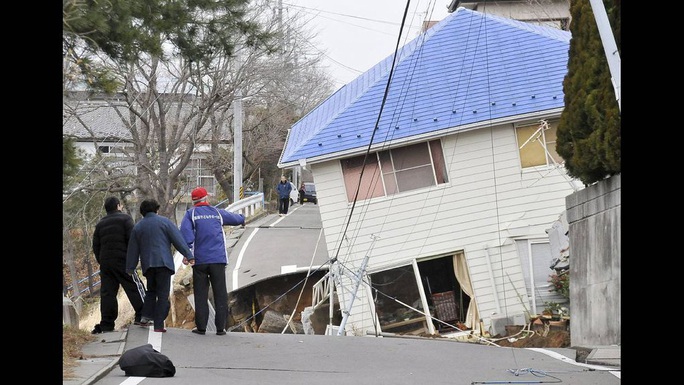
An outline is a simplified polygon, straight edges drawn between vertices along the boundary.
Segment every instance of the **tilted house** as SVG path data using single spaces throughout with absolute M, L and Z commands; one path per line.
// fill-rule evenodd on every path
M 455 326 L 493 333 L 502 332 L 502 324 L 525 324 L 528 316 L 541 313 L 547 302 L 557 301 L 547 286 L 535 287 L 540 272 L 533 269 L 544 266 L 543 276 L 550 274 L 551 249 L 546 231 L 565 210 L 565 198 L 581 185 L 567 176 L 555 149 L 556 124 L 564 106 L 563 81 L 567 68 L 570 33 L 556 28 L 544 27 L 460 8 L 397 51 L 339 90 L 292 126 L 278 165 L 282 168 L 303 166 L 312 172 L 318 195 L 319 204 L 337 299 L 343 315 L 341 326 L 346 334 L 363 335 L 384 332 L 420 332 L 453 331 Z

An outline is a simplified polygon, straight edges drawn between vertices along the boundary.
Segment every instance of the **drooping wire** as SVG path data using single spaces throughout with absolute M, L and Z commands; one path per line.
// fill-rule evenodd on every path
M 372 134 L 365 153 L 364 159 L 354 197 L 342 235 L 342 238 L 348 231 L 349 226 L 354 211 L 361 187 L 363 176 L 376 132 L 375 128 L 379 123 L 386 102 L 389 89 L 393 75 L 402 34 L 410 4 L 410 0 L 407 0 L 401 25 L 399 34 L 395 48 L 392 64 L 386 84 L 379 112 L 375 123 L 372 129 Z M 338 259 L 342 243 L 341 240 L 336 249 L 335 255 L 332 259 L 333 263 Z

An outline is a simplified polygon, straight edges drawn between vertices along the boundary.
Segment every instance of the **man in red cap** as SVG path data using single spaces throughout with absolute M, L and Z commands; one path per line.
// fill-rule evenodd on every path
M 226 210 L 217 208 L 209 204 L 207 191 L 202 187 L 197 187 L 192 191 L 191 196 L 194 206 L 187 210 L 181 222 L 180 230 L 187 244 L 193 251 L 194 260 L 183 259 L 183 263 L 193 267 L 193 284 L 195 303 L 195 328 L 191 331 L 196 334 L 205 335 L 209 316 L 208 293 L 211 285 L 214 300 L 216 335 L 225 335 L 228 315 L 228 300 L 225 271 L 228 260 L 228 254 L 225 240 L 224 225 L 245 225 L 245 217 L 241 214 L 231 213 Z

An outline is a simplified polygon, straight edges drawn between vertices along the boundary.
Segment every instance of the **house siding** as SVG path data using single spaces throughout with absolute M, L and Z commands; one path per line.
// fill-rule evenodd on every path
M 478 308 L 486 331 L 493 317 L 500 314 L 511 315 L 523 313 L 529 306 L 520 259 L 513 238 L 534 238 L 547 237 L 545 231 L 565 208 L 565 197 L 575 191 L 562 171 L 549 168 L 521 171 L 514 126 L 507 124 L 453 135 L 443 138 L 444 157 L 449 174 L 449 183 L 356 203 L 344 243 L 341 239 L 352 204 L 348 203 L 339 160 L 311 165 L 317 188 L 321 215 L 329 254 L 338 257 L 350 273 L 358 271 L 365 255 L 370 254 L 366 271 L 370 273 L 410 264 L 413 259 L 452 254 L 462 250 L 466 257 Z M 375 329 L 371 311 L 372 302 L 366 291 L 359 291 L 346 325 L 347 333 L 362 334 Z M 338 290 L 343 308 L 351 301 L 353 281 L 349 276 L 341 279 L 346 290 Z M 374 246 L 370 235 L 379 236 Z

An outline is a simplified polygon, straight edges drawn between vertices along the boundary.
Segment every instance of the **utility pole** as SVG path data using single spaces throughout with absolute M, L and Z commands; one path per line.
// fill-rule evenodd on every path
M 242 187 L 242 131 L 243 121 L 242 98 L 242 91 L 237 88 L 235 95 L 235 99 L 233 103 L 234 113 L 233 124 L 234 122 L 234 136 L 233 145 L 234 159 L 233 176 L 234 174 L 233 183 L 233 202 L 237 201 L 243 198 Z
M 278 32 L 280 33 L 280 48 L 279 50 L 280 58 L 285 68 L 288 68 L 289 62 L 289 55 L 287 55 L 287 45 L 289 42 L 289 27 L 287 34 L 284 30 L 283 23 L 283 9 L 282 0 L 278 0 L 277 3 L 276 19 Z M 292 170 L 292 174 L 290 178 L 289 177 L 290 182 L 294 183 L 297 188 L 299 188 L 299 179 L 300 173 L 298 167 L 294 167 Z M 283 169 L 283 175 L 285 172 Z
M 621 76 L 620 71 L 621 61 L 619 53 L 612 30 L 610 26 L 606 11 L 602 0 L 590 0 L 591 5 L 607 60 L 616 97 L 620 111 L 621 111 Z

